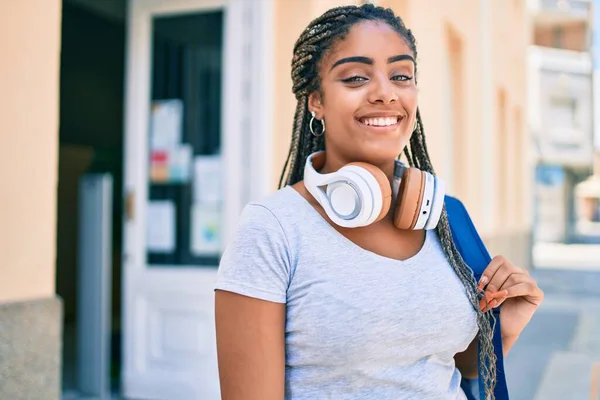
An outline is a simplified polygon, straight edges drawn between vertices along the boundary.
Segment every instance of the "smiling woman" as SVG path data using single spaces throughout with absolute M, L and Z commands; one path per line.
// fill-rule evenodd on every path
M 466 399 L 460 383 L 463 377 L 477 377 L 478 353 L 487 400 L 494 398 L 495 360 L 489 310 L 505 302 L 502 324 L 508 350 L 541 301 L 541 293 L 533 280 L 502 257 L 494 260 L 478 286 L 469 267 L 465 265 L 453 241 L 443 203 L 444 185 L 435 175 L 426 146 L 423 125 L 418 107 L 417 74 L 417 51 L 413 34 L 390 9 L 368 5 L 333 8 L 309 24 L 295 44 L 292 65 L 293 91 L 297 100 L 291 144 L 277 193 L 245 207 L 236 235 L 222 256 L 216 288 L 216 324 L 222 399 L 298 400 L 303 399 Z M 409 166 L 398 161 L 404 152 Z M 482 293 L 489 288 L 489 301 Z

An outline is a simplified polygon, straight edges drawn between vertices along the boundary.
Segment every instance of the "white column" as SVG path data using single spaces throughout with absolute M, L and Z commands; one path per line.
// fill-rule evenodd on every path
M 273 190 L 273 152 L 274 134 L 273 130 L 274 112 L 274 86 L 275 82 L 274 63 L 275 34 L 274 29 L 274 0 L 246 0 L 246 5 L 251 11 L 251 21 L 250 25 L 251 39 L 249 44 L 254 59 L 252 63 L 250 85 L 250 133 L 250 174 L 248 178 L 251 183 L 248 200 L 254 200 L 264 197 Z

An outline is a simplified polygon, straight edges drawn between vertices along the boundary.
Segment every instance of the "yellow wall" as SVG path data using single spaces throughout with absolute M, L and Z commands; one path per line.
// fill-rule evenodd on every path
M 2 83 L 2 95 L 0 99 L 0 180 L 2 197 L 0 209 L 0 302 L 54 296 L 56 205 L 59 85 L 61 0 L 20 0 L 0 2 L 0 75 Z
M 493 208 L 495 209 L 490 241 L 503 253 L 514 252 L 530 242 L 526 234 L 532 230 L 532 169 L 529 158 L 529 134 L 525 124 L 527 87 L 526 76 L 526 49 L 533 37 L 527 20 L 524 0 L 508 2 L 490 2 L 493 19 L 492 30 L 492 69 L 494 105 L 494 120 L 495 127 L 493 161 L 495 169 L 496 191 L 493 197 L 496 202 Z M 504 93 L 505 112 L 503 124 L 498 105 L 499 93 Z M 502 133 L 502 125 L 506 127 Z
M 530 41 L 524 0 L 488 2 L 490 9 L 481 11 L 481 0 L 378 0 L 376 4 L 393 8 L 413 31 L 417 40 L 419 103 L 424 123 L 429 150 L 437 173 L 450 181 L 450 193 L 460 198 L 466 205 L 484 239 L 494 254 L 504 254 L 520 265 L 528 266 L 529 258 L 528 237 L 531 230 L 530 189 L 531 170 L 527 157 L 529 152 L 525 119 L 526 112 L 525 69 L 526 44 Z M 290 63 L 294 42 L 309 22 L 330 7 L 342 4 L 356 4 L 357 1 L 316 0 L 296 1 L 277 0 L 275 14 L 277 37 L 275 53 L 276 82 L 274 95 L 277 100 L 275 113 L 274 180 L 278 180 L 287 153 L 291 132 L 295 100 L 291 92 Z M 450 103 L 443 101 L 447 92 Z M 500 108 L 506 110 L 501 118 Z

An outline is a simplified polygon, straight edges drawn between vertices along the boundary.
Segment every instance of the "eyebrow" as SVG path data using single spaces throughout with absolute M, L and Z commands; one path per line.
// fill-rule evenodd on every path
M 336 66 L 347 63 L 361 63 L 369 65 L 373 65 L 374 61 L 372 58 L 360 56 L 349 57 L 343 58 L 335 62 L 331 68 L 330 71 L 334 69 Z M 407 60 L 411 61 L 412 63 L 416 65 L 414 58 L 410 55 L 406 54 L 401 54 L 403 55 L 399 55 L 393 56 L 388 58 L 388 63 L 392 63 L 400 61 Z

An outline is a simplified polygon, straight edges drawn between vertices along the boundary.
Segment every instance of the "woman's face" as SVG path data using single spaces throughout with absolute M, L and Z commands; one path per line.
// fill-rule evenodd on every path
M 312 93 L 309 98 L 309 109 L 316 112 L 315 118 L 324 119 L 326 124 L 325 140 L 329 167 L 338 168 L 350 161 L 362 161 L 381 166 L 390 165 L 408 143 L 415 124 L 417 105 L 417 91 L 414 78 L 415 64 L 412 52 L 405 40 L 386 23 L 375 21 L 364 21 L 353 26 L 346 37 L 325 54 L 320 66 L 321 87 L 322 99 L 318 93 Z

